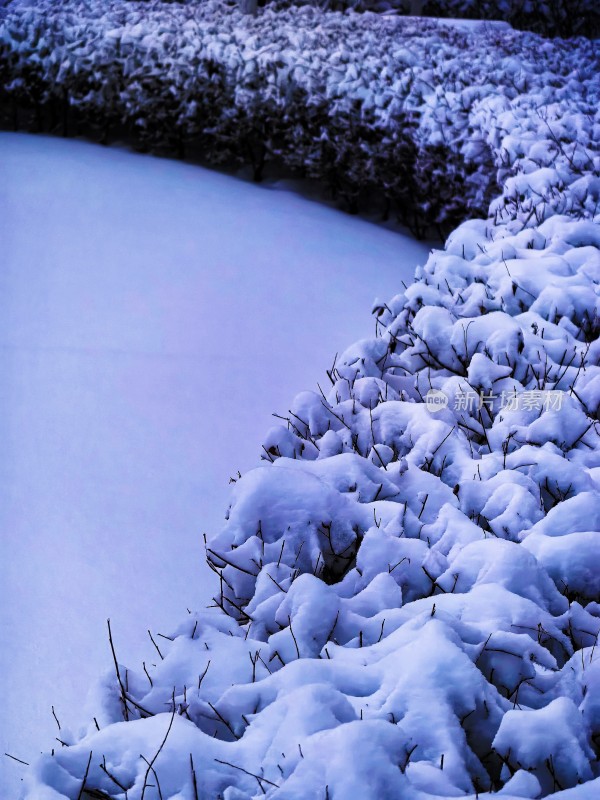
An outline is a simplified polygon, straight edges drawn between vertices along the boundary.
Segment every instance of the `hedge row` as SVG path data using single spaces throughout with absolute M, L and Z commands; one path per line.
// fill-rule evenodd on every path
M 504 107 L 518 101 L 545 108 L 547 89 L 552 85 L 553 101 L 595 112 L 592 97 L 587 97 L 595 76 L 598 51 L 595 43 L 582 40 L 545 42 L 530 34 L 481 30 L 468 31 L 423 20 L 408 20 L 372 14 L 322 13 L 309 8 L 262 9 L 256 18 L 241 14 L 235 7 L 217 2 L 181 5 L 71 0 L 65 3 L 44 0 L 32 7 L 13 4 L 3 11 L 0 21 L 0 100 L 5 124 L 72 135 L 80 130 L 105 142 L 112 136 L 126 136 L 140 148 L 183 155 L 192 150 L 208 163 L 249 165 L 258 181 L 272 162 L 322 182 L 352 211 L 374 199 L 421 235 L 431 225 L 446 233 L 462 219 L 485 214 L 491 197 L 498 193 L 498 167 L 506 173 L 505 157 L 495 141 L 502 132 L 493 119 L 483 119 L 482 111 L 494 97 Z
M 487 21 L 505 21 L 516 29 L 531 31 L 547 36 L 567 38 L 573 36 L 599 37 L 600 33 L 600 11 L 595 0 L 313 0 L 258 0 L 257 5 L 264 6 L 270 3 L 280 8 L 302 5 L 308 5 L 322 10 L 343 11 L 349 9 L 360 12 L 371 11 L 380 13 L 393 12 L 404 15 L 422 15 L 426 17 L 453 18 Z M 167 0 L 165 1 L 193 4 L 199 0 Z M 230 0 L 231 4 L 235 4 L 235 0 Z
M 542 35 L 563 38 L 580 35 L 591 37 L 600 35 L 600 10 L 595 0 L 522 0 L 423 0 L 419 3 L 412 0 L 327 0 L 325 7 L 332 10 L 342 10 L 349 8 L 359 11 L 384 12 L 394 10 L 401 14 L 419 13 L 426 17 L 459 18 L 488 21 L 505 21 L 517 29 L 535 32 Z M 280 5 L 289 5 L 304 0 L 275 0 Z M 306 0 L 312 5 L 323 7 L 323 3 L 318 0 Z

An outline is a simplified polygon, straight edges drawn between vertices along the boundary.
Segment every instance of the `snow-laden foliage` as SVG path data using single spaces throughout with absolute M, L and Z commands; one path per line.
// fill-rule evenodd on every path
M 428 17 L 472 19 L 490 21 L 504 20 L 517 29 L 531 30 L 545 35 L 565 37 L 576 35 L 588 36 L 600 33 L 600 13 L 595 0 L 553 0 L 525 2 L 521 0 L 303 0 L 273 0 L 280 6 L 303 3 L 335 10 L 352 9 L 358 11 L 388 12 L 392 10 L 401 14 L 421 14 Z
M 600 11 L 595 0 L 550 0 L 525 2 L 521 0 L 261 0 L 258 5 L 273 4 L 280 8 L 306 4 L 320 9 L 337 10 L 371 11 L 382 13 L 393 11 L 405 15 L 422 15 L 426 17 L 471 19 L 489 21 L 506 21 L 518 29 L 535 31 L 544 35 L 567 37 L 577 35 L 591 36 L 600 34 Z M 169 2 L 194 3 L 198 0 L 165 0 Z
M 597 4 L 592 0 L 548 0 L 528 2 L 520 0 L 457 0 L 423 0 L 422 13 L 433 16 L 461 17 L 490 20 L 505 20 L 517 28 L 537 31 L 543 34 L 564 37 L 575 35 L 591 35 L 600 30 L 600 15 Z
M 29 779 L 28 800 L 115 798 L 329 800 L 426 800 L 497 793 L 505 799 L 553 796 L 562 800 L 591 800 L 600 794 L 600 661 L 596 648 L 600 624 L 600 346 L 599 85 L 594 44 L 546 43 L 532 36 L 448 33 L 376 20 L 362 36 L 382 63 L 370 62 L 353 16 L 316 16 L 302 11 L 293 32 L 282 24 L 276 36 L 299 37 L 294 56 L 301 75 L 328 76 L 315 42 L 336 32 L 338 50 L 345 41 L 358 82 L 329 100 L 334 108 L 362 96 L 364 118 L 369 95 L 363 69 L 377 88 L 390 76 L 388 105 L 372 104 L 375 121 L 401 97 L 401 108 L 419 112 L 409 139 L 453 155 L 440 178 L 469 199 L 489 185 L 490 157 L 500 189 L 484 218 L 463 223 L 417 273 L 415 282 L 390 301 L 376 303 L 377 336 L 353 345 L 330 369 L 328 391 L 302 393 L 264 441 L 264 464 L 236 481 L 224 530 L 207 544 L 207 560 L 219 577 L 214 609 L 191 614 L 170 639 L 158 639 L 156 663 L 134 672 L 118 664 L 97 693 L 94 725 L 76 737 L 61 733 L 67 746 L 39 760 Z M 233 11 L 211 38 L 221 61 L 235 58 Z M 411 66 L 387 74 L 391 62 Z M 324 82 L 322 96 L 341 84 Z M 384 38 L 389 23 L 397 37 Z
M 582 160 L 597 123 L 596 82 L 599 45 L 586 40 L 552 41 L 503 29 L 466 30 L 425 20 L 408 20 L 372 14 L 322 13 L 307 7 L 276 11 L 267 7 L 254 18 L 213 0 L 190 6 L 138 3 L 41 0 L 33 6 L 9 5 L 0 26 L 0 102 L 5 112 L 5 124 L 72 133 L 80 129 L 105 141 L 112 135 L 128 135 L 142 148 L 182 154 L 190 149 L 210 163 L 249 164 L 258 180 L 271 162 L 321 181 L 352 211 L 367 203 L 377 203 L 421 235 L 427 226 L 438 226 L 447 234 L 463 219 L 486 215 L 490 200 L 498 193 L 497 168 L 501 167 L 500 186 L 520 155 L 510 137 L 514 117 L 528 118 L 523 147 L 533 138 L 544 141 L 522 169 L 552 165 L 562 149 L 578 146 L 577 159 Z M 570 121 L 555 130 L 547 124 L 559 119 Z M 555 192 L 553 183 L 541 189 Z

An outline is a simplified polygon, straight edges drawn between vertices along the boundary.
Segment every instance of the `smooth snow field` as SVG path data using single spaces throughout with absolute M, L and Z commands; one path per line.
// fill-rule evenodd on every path
M 136 666 L 157 656 L 146 631 L 167 633 L 191 608 L 206 605 L 216 586 L 204 562 L 202 535 L 218 533 L 226 510 L 229 477 L 256 464 L 274 411 L 286 412 L 295 393 L 324 384 L 335 353 L 372 332 L 371 301 L 395 295 L 427 256 L 427 245 L 279 189 L 259 187 L 194 166 L 75 141 L 4 133 L 0 135 L 0 400 L 1 637 L 0 664 L 3 698 L 0 798 L 17 798 L 23 767 L 3 755 L 5 751 L 27 762 L 83 722 L 86 692 L 112 664 L 105 620 L 110 617 L 119 661 Z M 60 732 L 50 710 L 52 704 L 62 727 Z

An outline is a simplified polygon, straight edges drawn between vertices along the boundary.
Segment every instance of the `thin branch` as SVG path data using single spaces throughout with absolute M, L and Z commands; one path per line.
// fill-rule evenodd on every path
M 154 764 L 166 742 L 172 726 L 176 712 L 175 703 L 175 691 L 173 690 L 172 700 L 173 698 L 173 711 L 172 711 L 168 727 L 164 737 L 158 749 L 150 762 L 147 761 L 143 755 L 139 756 L 149 765 L 144 778 L 144 783 L 141 796 L 141 800 L 144 799 L 148 776 L 151 770 L 152 770 L 156 776 L 156 772 L 152 769 Z M 160 786 L 158 790 L 160 795 Z M 162 800 L 162 794 L 160 799 Z
M 159 648 L 154 639 L 150 630 L 148 628 L 148 634 L 152 643 L 157 651 L 162 661 L 164 658 Z
M 90 751 L 88 760 L 85 772 L 83 779 L 77 798 L 77 800 L 81 800 L 86 784 L 92 758 L 92 751 Z
M 215 714 L 216 714 L 218 718 L 229 730 L 236 740 L 239 740 L 240 737 L 236 734 L 231 725 L 221 714 L 213 704 L 208 700 L 207 703 Z
M 121 693 L 121 697 L 124 708 L 124 717 L 125 721 L 129 721 L 129 713 L 126 698 L 126 693 L 124 685 L 121 678 L 119 667 L 113 642 L 110 621 L 110 619 L 107 619 L 109 642 L 112 654 L 117 678 Z
M 255 774 L 241 767 L 230 762 L 215 758 L 215 762 L 229 766 L 242 772 L 254 778 L 258 781 L 262 791 L 265 792 L 261 784 L 263 782 L 267 784 L 276 788 L 279 788 L 279 785 L 261 776 Z
M 141 754 L 140 755 L 141 757 L 148 766 L 148 770 L 146 776 L 150 770 L 153 774 L 156 782 L 156 787 L 158 791 L 159 796 L 159 800 L 163 800 L 162 793 L 158 776 L 154 768 L 150 762 Z M 144 796 L 144 792 L 146 787 L 146 782 L 145 780 L 144 788 L 142 793 L 142 797 Z
M 203 672 L 199 677 L 198 682 L 198 692 L 200 689 L 203 681 L 207 673 L 211 663 L 211 660 L 209 659 L 205 668 Z
M 291 616 L 288 616 L 288 620 L 290 632 L 294 642 L 297 654 L 298 659 L 300 659 L 301 658 L 297 640 L 294 634 L 292 627 Z
M 30 764 L 29 763 L 10 754 L 6 752 L 5 751 L 4 755 L 9 758 L 21 764 L 28 766 L 30 766 Z
M 52 714 L 55 720 L 58 727 L 59 731 L 61 730 L 61 726 L 55 711 L 54 706 L 52 706 L 51 709 L 52 710 Z
M 199 800 L 197 780 L 196 774 L 194 766 L 192 754 L 190 752 L 190 767 L 192 775 L 192 779 L 194 794 L 194 800 Z
M 107 769 L 106 764 L 105 756 L 103 756 L 103 763 L 98 766 L 102 769 L 109 779 L 125 793 L 127 799 L 127 788 Z

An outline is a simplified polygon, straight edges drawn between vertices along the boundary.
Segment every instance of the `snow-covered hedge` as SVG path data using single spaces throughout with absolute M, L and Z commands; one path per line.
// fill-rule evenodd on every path
M 456 17 L 490 20 L 505 20 L 517 28 L 531 30 L 548 35 L 564 37 L 575 35 L 589 36 L 600 33 L 600 11 L 595 0 L 423 0 L 423 13 L 431 16 Z
M 394 12 L 405 15 L 417 14 L 427 17 L 469 19 L 487 21 L 505 21 L 518 29 L 529 30 L 545 35 L 563 37 L 577 36 L 598 36 L 600 32 L 600 10 L 595 0 L 493 0 L 259 0 L 258 6 L 270 4 L 282 9 L 295 5 L 310 5 L 316 8 L 341 11 L 351 9 L 355 11 Z M 164 0 L 170 2 L 193 4 L 199 0 Z M 230 0 L 232 6 L 236 0 Z
M 28 800 L 93 797 L 249 800 L 264 796 L 279 800 L 479 797 L 498 789 L 506 800 L 554 795 L 559 800 L 593 800 L 600 790 L 600 660 L 596 647 L 600 627 L 599 344 L 597 336 L 600 228 L 591 221 L 556 215 L 541 224 L 467 222 L 431 257 L 412 286 L 388 303 L 375 306 L 382 335 L 353 346 L 332 369 L 328 395 L 306 392 L 294 400 L 287 426 L 271 430 L 264 444 L 267 463 L 237 481 L 224 532 L 208 544 L 208 558 L 219 577 L 218 609 L 191 614 L 168 642 L 161 638 L 156 664 L 133 672 L 119 665 L 96 702 L 94 725 L 69 746 L 41 759 L 29 779 Z M 448 396 L 449 406 L 437 412 L 423 399 L 432 388 Z
M 321 181 L 353 211 L 365 200 L 377 200 L 419 233 L 433 224 L 448 232 L 464 218 L 485 215 L 491 198 L 498 193 L 497 166 L 505 170 L 497 145 L 507 131 L 502 122 L 482 112 L 494 100 L 497 108 L 510 109 L 516 104 L 555 115 L 548 103 L 579 109 L 579 115 L 596 112 L 589 94 L 597 73 L 598 46 L 585 40 L 547 42 L 531 35 L 499 30 L 464 30 L 428 21 L 411 21 L 372 14 L 324 14 L 307 7 L 276 11 L 264 8 L 255 19 L 213 0 L 197 5 L 70 0 L 64 3 L 42 0 L 33 6 L 10 5 L 0 25 L 0 94 L 6 123 L 73 133 L 80 124 L 103 140 L 125 130 L 141 147 L 183 153 L 191 147 L 210 163 L 250 164 L 259 179 L 271 159 Z M 585 146 L 593 132 L 584 120 L 577 129 L 566 131 L 565 144 L 571 147 L 576 139 Z M 547 141 L 553 139 L 541 118 L 532 119 Z M 552 161 L 558 150 L 553 143 L 543 158 Z
M 353 9 L 357 11 L 369 11 L 384 12 L 393 10 L 398 13 L 410 15 L 416 13 L 429 17 L 476 19 L 488 21 L 505 21 L 518 29 L 530 30 L 545 35 L 567 37 L 577 35 L 592 36 L 600 34 L 600 11 L 596 0 L 525 0 L 273 0 L 280 6 L 303 3 L 335 10 Z
M 190 614 L 169 640 L 160 640 L 155 664 L 134 671 L 116 663 L 93 704 L 95 722 L 55 753 L 41 757 L 29 776 L 27 799 L 244 800 L 265 796 L 274 800 L 418 800 L 498 794 L 507 800 L 553 795 L 557 800 L 592 800 L 600 795 L 600 362 L 600 84 L 594 44 L 550 42 L 511 33 L 470 34 L 373 18 L 362 34 L 354 17 L 293 11 L 294 30 L 267 13 L 245 22 L 232 11 L 207 38 L 192 35 L 189 42 L 210 42 L 215 65 L 237 64 L 239 110 L 251 108 L 255 94 L 241 72 L 246 60 L 250 75 L 273 58 L 259 30 L 297 43 L 283 60 L 308 109 L 317 91 L 337 111 L 359 98 L 365 133 L 396 110 L 418 112 L 408 141 L 456 155 L 438 179 L 455 182 L 470 199 L 496 182 L 501 186 L 483 218 L 462 223 L 395 299 L 374 304 L 378 336 L 355 344 L 331 367 L 327 392 L 303 392 L 264 441 L 264 464 L 236 482 L 225 528 L 207 546 L 208 561 L 218 576 L 215 608 Z M 156 65 L 178 57 L 180 41 L 164 15 L 164 26 L 143 46 L 144 27 L 99 34 L 94 45 L 110 69 L 116 46 L 147 54 L 148 75 L 158 81 Z M 6 21 L 1 38 L 20 65 L 14 31 Z M 65 53 L 88 52 L 86 26 Z M 74 74 L 66 56 L 55 75 Z M 100 66 L 96 93 L 106 90 Z M 310 147 L 296 155 L 310 163 Z

